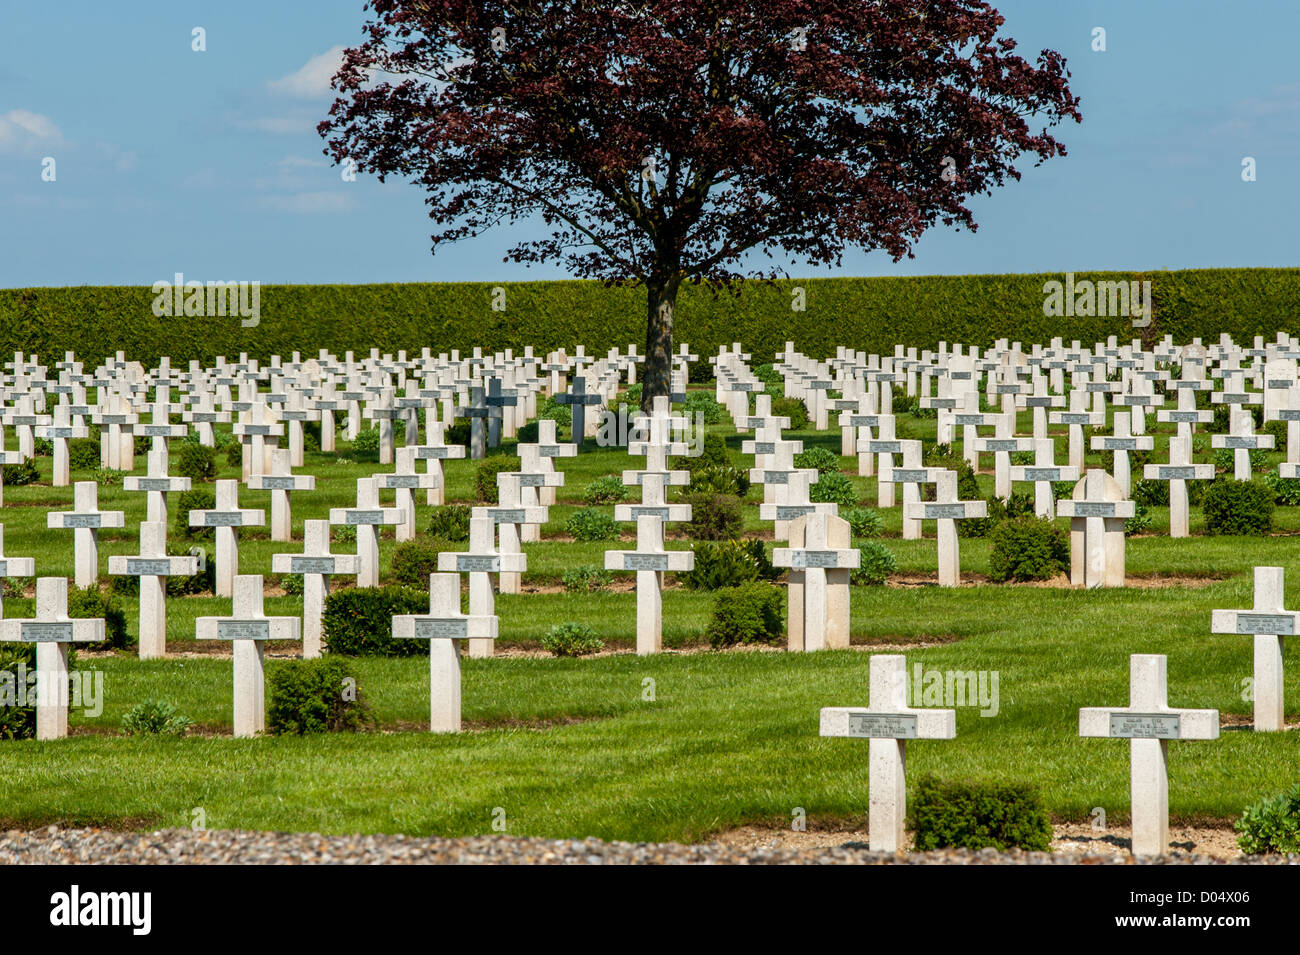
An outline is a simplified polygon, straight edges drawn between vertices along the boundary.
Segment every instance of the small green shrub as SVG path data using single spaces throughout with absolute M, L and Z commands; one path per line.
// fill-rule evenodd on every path
M 840 515 L 849 523 L 852 537 L 856 538 L 878 537 L 883 532 L 884 524 L 883 519 L 877 511 L 866 507 L 850 507 Z
M 1134 483 L 1132 491 L 1132 498 L 1135 504 L 1147 507 L 1169 506 L 1169 482 L 1143 479 Z
M 834 503 L 843 508 L 854 507 L 858 502 L 858 496 L 852 481 L 848 476 L 838 471 L 832 471 L 821 474 L 817 482 L 809 487 L 809 500 L 815 503 Z
M 753 370 L 754 377 L 766 384 L 773 385 L 783 385 L 783 376 L 777 371 L 772 363 L 766 363 L 758 366 Z
M 380 430 L 376 425 L 358 430 L 357 434 L 351 445 L 350 456 L 356 461 L 378 462 L 380 453 Z
M 556 657 L 575 657 L 587 655 L 604 649 L 604 642 L 594 635 L 590 628 L 582 624 L 570 622 L 552 626 L 540 641 L 542 648 Z
M 101 618 L 105 619 L 105 641 L 81 645 L 86 649 L 93 650 L 114 650 L 125 649 L 135 643 L 135 638 L 128 633 L 126 616 L 119 601 L 111 594 L 101 592 L 97 587 L 71 588 L 68 597 L 68 616 L 75 619 Z
M 564 573 L 560 579 L 567 593 L 590 593 L 604 591 L 612 584 L 613 577 L 612 572 L 593 564 L 578 566 Z
M 569 405 L 556 402 L 554 397 L 548 395 L 541 399 L 538 405 L 538 419 L 555 420 L 560 427 L 567 428 L 572 427 L 572 413 Z
M 1300 853 L 1300 782 L 1284 792 L 1264 799 L 1246 808 L 1241 818 L 1235 822 L 1234 827 L 1239 834 L 1237 842 L 1242 851 L 1249 855 Z
M 519 444 L 533 444 L 538 442 L 540 434 L 540 428 L 537 420 L 533 420 L 519 427 L 516 432 L 516 439 Z
M 93 437 L 71 439 L 69 443 L 69 465 L 71 469 L 80 471 L 97 469 L 100 465 L 101 459 L 101 446 L 99 438 Z
M 1148 531 L 1153 526 L 1153 519 L 1146 506 L 1135 501 L 1134 516 L 1125 520 L 1124 531 L 1126 537 L 1134 536 Z
M 491 504 L 499 503 L 499 490 L 497 482 L 497 475 L 504 472 L 520 472 L 522 465 L 519 456 L 499 454 L 485 458 L 478 463 L 475 472 L 475 491 L 477 500 Z
M 566 524 L 566 530 L 576 541 L 607 541 L 617 539 L 620 535 L 620 525 L 611 515 L 594 508 L 584 508 L 573 512 Z
M 693 418 L 699 415 L 699 420 L 706 424 L 716 424 L 721 422 L 726 415 L 724 407 L 710 394 L 704 390 L 698 390 L 689 392 L 683 405 L 683 413 Z
M 712 618 L 706 632 L 711 645 L 716 649 L 737 644 L 774 644 L 784 636 L 784 594 L 780 588 L 765 582 L 751 582 L 735 587 L 721 589 L 715 594 Z
M 33 484 L 39 479 L 39 473 L 32 458 L 27 458 L 18 463 L 0 466 L 0 475 L 2 475 L 4 485 L 16 487 Z
M 1052 827 L 1037 790 L 1028 784 L 972 783 L 941 781 L 926 775 L 918 780 L 908 805 L 908 825 L 915 831 L 915 851 L 953 848 L 1006 850 L 1016 848 L 1032 851 L 1050 851 Z
M 990 533 L 991 548 L 989 562 L 990 570 L 989 577 L 993 582 L 1048 580 L 1069 569 L 1069 542 L 1067 533 L 1052 521 L 1032 516 L 1020 516 L 1000 523 Z
M 840 472 L 840 462 L 838 456 L 826 448 L 820 446 L 811 448 L 794 455 L 793 462 L 796 469 L 816 469 L 820 475 Z
M 748 491 L 751 484 L 747 470 L 729 466 L 711 466 L 692 470 L 691 479 L 685 493 L 704 493 L 727 494 L 742 498 Z
M 1273 492 L 1275 504 L 1283 506 L 1295 506 L 1300 505 L 1300 479 L 1292 478 L 1288 479 L 1280 477 L 1278 471 L 1274 470 L 1264 475 L 1262 479 L 1264 484 Z
M 692 517 L 684 529 L 687 536 L 694 540 L 725 540 L 739 536 L 743 529 L 742 503 L 736 495 L 705 492 L 684 494 L 682 499 L 692 507 Z
M 851 584 L 869 586 L 880 586 L 885 584 L 889 576 L 897 570 L 897 558 L 883 543 L 873 540 L 867 540 L 858 544 L 860 559 L 859 567 L 850 571 Z
M 1261 482 L 1220 479 L 1211 483 L 1205 494 L 1202 504 L 1207 530 L 1210 534 L 1237 535 L 1266 535 L 1273 527 L 1274 495 L 1267 486 Z
M 622 481 L 620 476 L 611 474 L 594 479 L 584 491 L 583 500 L 589 505 L 617 503 L 627 499 L 630 490 Z
M 774 397 L 771 404 L 771 414 L 776 417 L 786 417 L 790 419 L 789 430 L 796 431 L 801 430 L 808 425 L 809 420 L 807 407 L 801 400 L 794 398 Z
M 124 733 L 129 736 L 184 736 L 194 721 L 180 713 L 172 702 L 147 699 L 131 708 L 124 716 L 121 724 Z
M 33 443 L 33 454 L 38 457 L 51 457 L 53 454 L 53 441 L 42 438 L 34 438 Z
M 320 659 L 286 661 L 275 666 L 269 675 L 266 723 L 269 732 L 276 735 L 327 732 L 355 732 L 375 725 L 375 720 L 362 695 L 350 663 L 337 657 L 325 657 Z M 402 642 L 421 643 L 415 640 Z
M 418 537 L 398 542 L 391 552 L 390 566 L 392 578 L 399 584 L 416 588 L 428 588 L 430 575 L 437 571 L 438 553 L 454 549 L 448 542 L 428 537 Z
M 197 482 L 209 482 L 215 479 L 217 470 L 215 449 L 196 442 L 184 441 L 179 444 L 179 450 L 176 461 L 176 473 Z
M 378 588 L 347 588 L 330 593 L 326 599 L 322 617 L 324 638 L 330 653 L 348 656 L 415 656 L 429 653 L 427 642 L 409 639 L 392 639 L 392 616 L 428 613 L 429 600 L 427 585 L 423 590 L 393 586 Z
M 453 542 L 465 542 L 469 540 L 472 509 L 469 505 L 442 505 L 434 509 L 430 518 L 428 531 L 432 536 Z
M 1230 474 L 1235 472 L 1235 449 L 1221 448 L 1214 451 L 1213 462 L 1217 472 Z M 1267 468 L 1269 451 L 1263 448 L 1249 449 L 1249 467 L 1252 472 L 1261 471 Z
M 702 541 L 694 547 L 694 565 L 692 570 L 680 574 L 679 578 L 688 589 L 713 591 L 761 579 L 774 579 L 778 573 L 772 565 L 762 540 L 734 540 Z
M 35 644 L 0 643 L 0 740 L 32 739 L 36 735 L 36 706 L 32 691 L 34 684 L 29 681 L 36 671 Z
M 121 486 L 123 479 L 128 472 L 127 471 L 108 468 L 96 468 L 90 473 L 90 478 L 102 487 L 112 487 Z

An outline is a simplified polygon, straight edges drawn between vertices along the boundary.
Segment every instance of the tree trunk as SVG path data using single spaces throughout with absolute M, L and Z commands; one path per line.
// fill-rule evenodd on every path
M 647 285 L 648 298 L 647 331 L 643 377 L 641 408 L 646 413 L 651 412 L 654 397 L 670 395 L 673 343 L 673 327 L 676 298 L 679 286 L 677 282 Z

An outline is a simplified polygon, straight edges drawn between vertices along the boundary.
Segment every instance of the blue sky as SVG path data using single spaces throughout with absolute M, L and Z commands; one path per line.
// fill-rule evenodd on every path
M 221 0 L 130 0 L 33 4 L 0 0 L 0 287 L 147 284 L 183 271 L 188 278 L 300 283 L 565 278 L 561 269 L 502 263 L 502 254 L 516 236 L 503 230 L 430 254 L 422 192 L 403 182 L 345 181 L 325 159 L 315 128 L 331 100 L 325 85 L 338 49 L 360 40 L 362 0 Z M 1293 0 L 1075 2 L 1071 0 L 995 1 L 1024 56 L 1050 46 L 1067 56 L 1085 121 L 1059 128 L 1070 155 L 1026 171 L 1023 179 L 975 202 L 978 234 L 934 229 L 917 245 L 915 259 L 894 263 L 882 253 L 850 253 L 838 270 L 783 262 L 793 276 L 933 274 L 1296 265 L 1300 214 L 1300 70 L 1293 52 L 1300 29 L 1300 4 Z M 1257 181 L 1243 183 L 1240 164 L 1246 155 L 1256 159 Z M 1092 30 L 1105 28 L 1107 52 L 1092 52 Z M 191 50 L 191 30 L 206 29 L 206 52 Z M 56 181 L 43 182 L 41 161 L 54 157 Z

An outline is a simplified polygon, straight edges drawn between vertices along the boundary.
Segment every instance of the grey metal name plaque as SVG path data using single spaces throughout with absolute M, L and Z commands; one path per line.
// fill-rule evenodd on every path
M 270 490 L 289 490 L 291 491 L 295 489 L 295 478 L 291 476 L 278 476 L 265 475 L 261 476 L 261 489 Z
M 433 619 L 416 617 L 415 621 L 414 634 L 417 639 L 452 638 L 465 638 L 468 633 L 468 619 Z
M 1225 449 L 1255 449 L 1259 443 L 1255 437 L 1226 436 L 1224 440 L 1224 445 Z
M 1092 416 L 1088 413 L 1078 413 L 1064 412 L 1059 415 L 1061 423 L 1069 425 L 1090 425 Z
M 1074 512 L 1074 517 L 1114 517 L 1116 508 L 1115 504 L 1111 502 L 1073 502 Z
M 775 454 L 775 442 L 753 442 L 753 454 L 758 455 L 770 455 Z
M 1116 738 L 1158 739 L 1180 739 L 1180 717 L 1176 714 L 1156 714 L 1112 713 L 1109 719 L 1109 737 Z
M 137 479 L 136 486 L 139 491 L 162 492 L 167 492 L 172 490 L 172 478 L 156 478 L 142 477 Z
M 127 575 L 171 575 L 171 561 L 166 558 L 147 559 L 143 558 L 128 558 L 126 562 Z
M 984 414 L 958 414 L 954 416 L 954 424 L 961 426 L 980 426 L 984 424 Z
M 667 554 L 646 554 L 624 553 L 624 569 L 642 571 L 669 571 L 669 558 Z
M 776 509 L 776 520 L 793 520 L 814 512 L 815 508 L 811 505 L 778 505 Z
M 360 525 L 381 524 L 384 520 L 384 516 L 382 510 L 350 510 L 345 513 L 345 524 L 350 525 Z
M 928 483 L 928 469 L 910 469 L 894 468 L 892 471 L 892 478 L 894 483 Z
M 483 556 L 458 554 L 456 561 L 457 572 L 497 572 L 500 567 L 500 558 L 496 556 Z
M 139 428 L 136 432 L 145 436 L 156 437 L 167 437 L 171 436 L 173 426 L 164 424 L 148 424 Z
M 989 452 L 1015 452 L 1019 450 L 1019 443 L 1017 439 L 986 439 L 985 446 L 985 450 Z
M 1024 473 L 1026 481 L 1055 481 L 1059 479 L 1060 469 L 1055 467 L 1026 467 Z
M 791 555 L 792 567 L 799 568 L 838 568 L 838 554 L 834 551 L 796 550 Z
M 69 439 L 75 437 L 75 428 L 71 427 L 59 427 L 51 426 L 45 429 L 47 439 L 60 439 L 65 438 Z
M 562 456 L 563 445 L 541 445 L 538 449 L 539 456 L 544 457 L 558 457 Z
M 270 623 L 265 620 L 218 620 L 217 625 L 217 639 L 226 640 L 237 640 L 241 639 L 260 640 L 269 639 Z
M 1196 479 L 1196 470 L 1194 466 L 1158 466 L 1157 471 L 1160 480 L 1192 480 Z
M 496 523 L 520 524 L 525 522 L 526 518 L 526 513 L 524 509 L 520 508 L 494 508 L 489 510 Z
M 537 473 L 524 473 L 519 475 L 519 482 L 521 487 L 545 487 L 546 474 Z
M 290 561 L 290 572 L 296 574 L 306 574 L 310 573 L 333 574 L 335 562 L 333 557 L 312 557 L 293 555 Z
M 849 424 L 854 427 L 865 427 L 872 428 L 879 427 L 879 416 L 875 415 L 849 415 Z
M 385 476 L 385 483 L 388 488 L 402 488 L 415 489 L 420 487 L 421 476 L 414 474 L 393 474 Z
M 1172 423 L 1198 423 L 1200 420 L 1200 412 L 1196 411 L 1181 411 L 1173 410 L 1168 412 L 1167 420 Z
M 203 514 L 203 526 L 211 526 L 215 527 L 224 526 L 232 527 L 243 526 L 243 514 L 237 511 L 230 512 L 208 511 Z
M 20 628 L 20 642 L 73 642 L 73 624 L 69 622 L 23 622 Z
M 783 485 L 789 483 L 790 472 L 786 471 L 780 471 L 764 470 L 762 484 L 779 484 Z
M 928 502 L 925 506 L 925 519 L 961 519 L 965 517 L 965 505 L 961 503 L 937 504 Z
M 887 454 L 902 454 L 901 441 L 882 441 L 876 440 L 868 442 L 868 453 Z
M 66 528 L 98 528 L 102 526 L 102 516 L 98 514 L 84 514 L 68 513 L 63 516 L 63 526 Z
M 1238 613 L 1236 632 L 1240 634 L 1287 635 L 1294 635 L 1294 617 L 1288 615 L 1256 614 Z
M 1109 450 L 1133 451 L 1137 450 L 1137 438 L 1109 437 L 1104 437 L 1104 446 Z
M 861 712 L 849 713 L 849 727 L 848 736 L 858 738 L 917 739 L 917 716 L 909 714 L 896 714 Z

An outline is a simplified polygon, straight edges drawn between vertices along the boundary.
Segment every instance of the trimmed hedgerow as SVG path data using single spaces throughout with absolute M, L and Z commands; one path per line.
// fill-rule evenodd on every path
M 1231 535 L 1264 535 L 1271 531 L 1273 524 L 1274 499 L 1272 491 L 1262 482 L 1220 479 L 1213 482 L 1205 493 L 1202 506 L 1208 532 L 1212 534 Z
M 1033 851 L 1049 851 L 1052 834 L 1050 819 L 1035 788 L 1027 784 L 942 781 L 929 775 L 918 779 L 908 803 L 908 824 L 915 832 L 915 849 L 920 852 L 943 848 L 994 849 L 1003 850 L 1018 848 Z
M 750 582 L 734 587 L 721 589 L 715 594 L 712 618 L 706 632 L 711 645 L 716 649 L 737 644 L 776 643 L 784 635 L 784 595 L 781 589 L 767 582 Z
M 993 582 L 1047 580 L 1069 569 L 1069 543 L 1067 533 L 1052 521 L 1032 516 L 1022 516 L 999 523 L 990 534 L 991 547 L 989 563 L 990 569 L 989 577 Z

